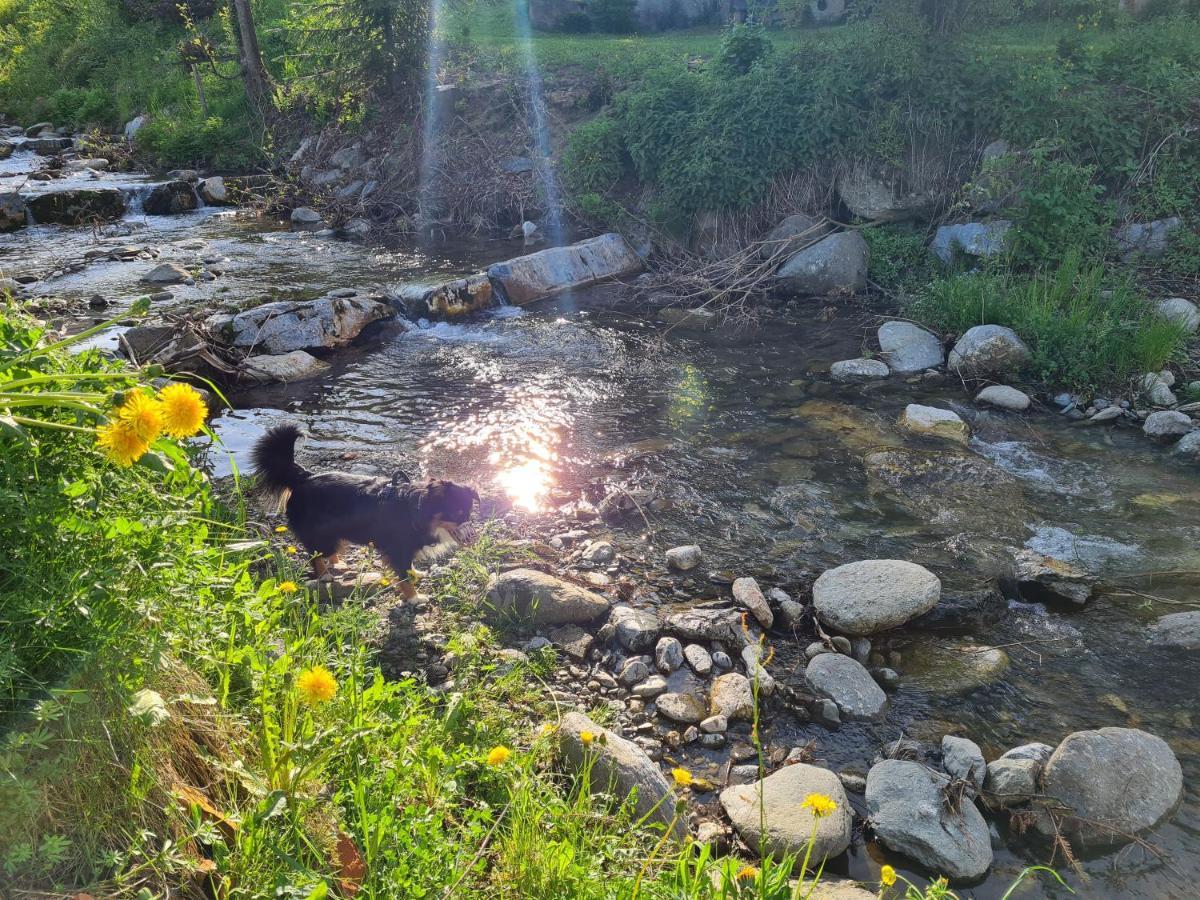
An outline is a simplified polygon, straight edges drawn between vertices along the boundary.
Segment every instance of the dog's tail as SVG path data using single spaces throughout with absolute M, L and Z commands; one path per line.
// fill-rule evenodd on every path
M 252 457 L 259 488 L 268 495 L 281 499 L 310 477 L 310 473 L 294 461 L 294 446 L 301 433 L 300 429 L 294 425 L 280 425 L 272 428 L 256 442 L 252 453 Z

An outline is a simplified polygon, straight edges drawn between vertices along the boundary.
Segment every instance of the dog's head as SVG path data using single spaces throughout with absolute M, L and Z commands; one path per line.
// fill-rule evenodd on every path
M 473 505 L 479 501 L 479 495 L 470 487 L 445 480 L 439 480 L 430 482 L 420 490 L 417 500 L 417 513 L 421 520 L 427 523 L 426 530 L 431 539 L 439 541 L 470 520 Z

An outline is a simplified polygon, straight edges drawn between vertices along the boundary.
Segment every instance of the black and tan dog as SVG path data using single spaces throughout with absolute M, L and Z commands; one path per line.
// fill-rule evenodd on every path
M 415 557 L 422 549 L 456 540 L 470 518 L 473 504 L 480 500 L 474 489 L 446 480 L 430 481 L 424 487 L 400 482 L 399 477 L 391 479 L 336 472 L 312 473 L 295 462 L 294 445 L 302 432 L 294 425 L 272 427 L 256 444 L 252 453 L 259 486 L 268 494 L 286 500 L 286 514 L 291 529 L 312 556 L 316 577 L 323 577 L 345 543 L 374 545 L 401 581 L 402 593 L 411 597 L 415 592 L 407 578 Z

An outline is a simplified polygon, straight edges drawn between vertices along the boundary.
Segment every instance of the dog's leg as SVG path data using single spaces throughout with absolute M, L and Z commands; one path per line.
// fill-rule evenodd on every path
M 417 595 L 417 590 L 410 578 L 405 578 L 397 583 L 397 587 L 402 597 L 406 600 L 413 600 Z

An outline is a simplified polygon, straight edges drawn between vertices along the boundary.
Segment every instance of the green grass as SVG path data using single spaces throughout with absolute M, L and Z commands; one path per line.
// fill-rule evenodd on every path
M 1033 355 L 1030 374 L 1051 384 L 1081 389 L 1128 388 L 1133 377 L 1160 370 L 1183 349 L 1187 335 L 1181 327 L 1158 318 L 1152 306 L 1123 279 L 1107 277 L 1103 266 L 1083 264 L 1078 253 L 1072 253 L 1054 272 L 1023 275 L 1005 271 L 953 275 L 934 280 L 908 308 L 908 314 L 945 332 L 959 334 L 976 325 L 995 324 L 1010 327 L 1029 344 Z

